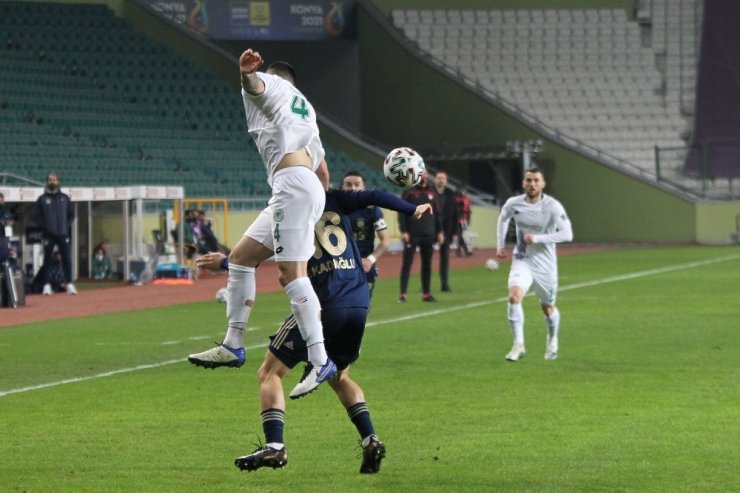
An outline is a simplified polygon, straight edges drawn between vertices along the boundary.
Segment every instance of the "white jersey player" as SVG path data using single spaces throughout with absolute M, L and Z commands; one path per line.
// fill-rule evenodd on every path
M 305 395 L 336 373 L 336 366 L 328 357 L 323 344 L 323 330 L 320 318 L 320 304 L 307 275 L 307 262 L 314 252 L 314 227 L 323 212 L 328 184 L 328 174 L 313 107 L 295 86 L 295 70 L 285 62 L 276 62 L 270 65 L 265 73 L 257 72 L 263 61 L 259 53 L 248 48 L 240 57 L 242 96 L 249 131 L 254 140 L 265 165 L 272 194 L 267 206 L 249 227 L 228 258 L 227 308 L 228 328 L 223 343 L 208 351 L 190 355 L 188 359 L 193 364 L 209 368 L 223 366 L 240 367 L 244 362 L 244 331 L 256 294 L 255 271 L 258 265 L 273 255 L 280 272 L 279 280 L 289 299 L 291 308 L 308 348 L 308 358 L 313 368 L 290 394 L 293 399 Z
M 509 295 L 508 318 L 514 341 L 513 347 L 505 358 L 510 361 L 516 361 L 525 354 L 524 335 L 524 314 L 522 308 L 522 300 L 533 283 L 544 314 L 547 327 L 547 334 L 545 360 L 556 360 L 558 353 L 558 338 L 560 315 L 555 305 L 558 283 L 558 274 L 556 244 L 573 240 L 573 236 L 571 224 L 563 207 L 557 200 L 542 193 L 546 184 L 541 170 L 531 167 L 525 171 L 523 182 L 524 194 L 512 197 L 506 201 L 501 211 L 497 225 L 497 258 L 504 260 L 507 255 L 504 249 L 505 239 L 510 221 L 515 220 L 517 242 L 514 248 L 511 268 L 508 280 Z

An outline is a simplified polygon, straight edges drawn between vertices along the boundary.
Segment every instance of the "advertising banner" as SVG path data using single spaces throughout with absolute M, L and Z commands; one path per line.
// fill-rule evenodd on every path
M 215 40 L 274 40 L 278 41 L 301 40 L 325 40 L 354 38 L 356 34 L 355 23 L 355 0 L 140 0 L 161 16 L 178 24 L 186 26 Z

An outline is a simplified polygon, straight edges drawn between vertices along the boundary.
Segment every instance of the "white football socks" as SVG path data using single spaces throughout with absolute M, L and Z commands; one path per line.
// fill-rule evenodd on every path
M 548 338 L 550 344 L 553 349 L 557 350 L 558 344 L 558 339 L 560 319 L 560 314 L 556 307 L 552 314 L 548 316 L 546 314 L 544 317 L 547 328 Z
M 227 305 L 226 309 L 228 324 L 227 334 L 224 339 L 223 344 L 233 348 L 242 348 L 244 345 L 244 329 L 249 317 L 256 294 L 255 267 L 247 267 L 230 263 L 226 297 Z
M 318 369 L 325 364 L 328 359 L 323 342 L 323 329 L 320 318 L 321 305 L 308 277 L 300 277 L 285 285 L 284 290 L 289 298 L 292 312 L 298 324 L 299 329 L 308 349 L 308 360 Z
M 516 304 L 508 303 L 508 308 L 507 310 L 509 323 L 514 341 L 514 344 L 519 344 L 524 345 L 524 312 L 520 303 Z

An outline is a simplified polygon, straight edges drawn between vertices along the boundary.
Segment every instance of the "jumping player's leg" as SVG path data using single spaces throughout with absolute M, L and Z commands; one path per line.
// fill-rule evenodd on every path
M 349 377 L 349 367 L 338 372 L 333 378 L 329 380 L 329 384 L 335 392 L 340 401 L 347 411 L 350 419 L 356 427 L 361 439 L 365 439 L 375 434 L 374 429 L 366 402 L 364 393 L 361 387 L 353 380 Z
M 257 266 L 272 255 L 270 239 L 271 214 L 266 208 L 250 226 L 229 255 L 229 274 L 226 297 L 227 330 L 223 343 L 209 350 L 189 355 L 188 360 L 197 366 L 208 368 L 215 368 L 223 366 L 241 367 L 245 361 L 244 342 L 244 330 L 256 297 L 255 271 Z
M 257 448 L 253 453 L 236 458 L 234 462 L 235 466 L 242 470 L 250 471 L 265 467 L 277 468 L 287 466 L 287 452 L 284 442 L 284 425 L 285 403 L 282 384 L 282 379 L 290 372 L 290 368 L 268 350 L 257 375 L 260 386 L 261 418 L 265 441 L 264 445 Z
M 315 173 L 305 167 L 295 167 L 279 170 L 273 176 L 273 196 L 267 207 L 272 211 L 271 222 L 271 240 L 276 262 L 280 271 L 280 282 L 289 299 L 291 311 L 298 322 L 301 334 L 308 347 L 308 358 L 313 368 L 290 393 L 291 398 L 298 398 L 314 390 L 318 385 L 327 380 L 336 372 L 336 367 L 326 354 L 321 317 L 321 305 L 307 275 L 307 261 L 316 252 L 314 243 L 316 223 L 321 219 L 326 199 L 325 191 Z
M 265 435 L 265 445 L 280 450 L 284 445 L 283 438 L 285 403 L 282 380 L 291 370 L 268 350 L 257 375 L 260 387 L 260 395 L 262 424 Z
M 307 346 L 309 361 L 316 367 L 320 367 L 326 364 L 328 358 L 324 347 L 321 320 L 321 308 L 320 303 L 307 275 L 307 262 L 293 262 L 287 261 L 277 263 L 280 273 L 279 280 L 290 301 L 291 310 L 298 323 L 301 334 Z
M 240 348 L 244 346 L 244 329 L 248 321 L 256 296 L 256 267 L 272 255 L 272 251 L 255 240 L 245 235 L 240 240 L 229 255 L 229 274 L 226 298 L 228 327 L 226 336 L 223 343 L 233 348 Z

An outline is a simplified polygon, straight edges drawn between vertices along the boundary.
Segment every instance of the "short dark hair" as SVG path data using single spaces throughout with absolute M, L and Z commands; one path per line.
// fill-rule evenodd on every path
M 58 173 L 56 172 L 49 172 L 46 177 L 47 182 L 51 176 L 53 176 L 57 177 L 58 180 L 60 180 L 60 177 Z
M 533 166 L 524 170 L 524 173 L 538 173 L 542 176 L 544 177 L 544 172 L 539 167 Z
M 358 171 L 354 170 L 350 170 L 345 173 L 343 178 L 349 177 L 352 176 L 361 178 L 364 182 L 365 179 L 363 175 Z
M 276 73 L 276 74 L 285 76 L 286 74 L 291 80 L 294 86 L 297 80 L 295 68 L 289 63 L 284 61 L 274 61 L 267 67 L 267 71 L 271 71 Z

